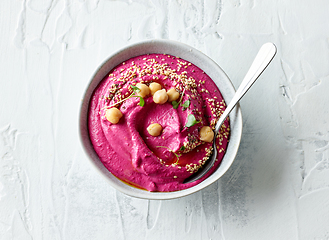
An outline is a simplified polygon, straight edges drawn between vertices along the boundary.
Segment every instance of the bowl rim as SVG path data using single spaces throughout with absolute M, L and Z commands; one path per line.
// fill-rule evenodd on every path
M 94 72 L 85 89 L 79 111 L 79 135 L 83 150 L 94 167 L 107 181 L 111 186 L 123 193 L 130 196 L 143 199 L 156 200 L 162 200 L 173 199 L 183 197 L 199 191 L 211 185 L 225 174 L 232 164 L 237 154 L 241 139 L 242 133 L 242 112 L 238 103 L 230 114 L 230 138 L 225 155 L 220 165 L 210 176 L 200 183 L 192 187 L 182 190 L 170 192 L 151 192 L 133 187 L 115 177 L 102 163 L 99 159 L 90 141 L 88 127 L 88 116 L 90 97 L 96 87 L 108 72 L 120 63 L 130 58 L 144 54 L 153 53 L 174 55 L 179 57 L 194 64 L 203 70 L 215 83 L 220 90 L 226 103 L 230 101 L 235 92 L 235 88 L 226 74 L 217 63 L 205 54 L 198 50 L 190 46 L 183 43 L 171 40 L 164 40 L 155 39 L 138 42 L 127 46 L 111 54 L 102 63 Z M 226 90 L 222 92 L 222 86 L 218 86 L 219 80 L 225 83 Z M 145 49 L 148 51 L 141 54 L 137 54 Z M 135 55 L 130 54 L 134 51 L 138 53 Z M 223 165 L 224 159 L 226 164 Z M 162 51 L 166 48 L 166 52 Z

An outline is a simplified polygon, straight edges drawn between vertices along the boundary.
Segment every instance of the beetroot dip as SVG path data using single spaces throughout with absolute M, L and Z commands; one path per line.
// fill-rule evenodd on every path
M 167 54 L 149 54 L 132 58 L 118 65 L 102 80 L 95 90 L 90 101 L 88 123 L 90 138 L 94 148 L 104 166 L 114 175 L 126 183 L 145 190 L 165 192 L 185 189 L 196 185 L 209 176 L 219 165 L 225 153 L 230 133 L 229 121 L 225 120 L 216 139 L 216 143 L 218 151 L 218 158 L 213 168 L 201 179 L 185 185 L 183 181 L 201 168 L 211 154 L 212 143 L 204 142 L 199 139 L 201 126 L 209 126 L 214 129 L 216 122 L 225 109 L 225 103 L 220 92 L 214 82 L 199 68 L 187 61 Z M 172 103 L 156 104 L 151 95 L 144 98 L 145 106 L 139 106 L 140 98 L 134 97 L 124 100 L 134 92 L 131 86 L 141 82 L 148 85 L 152 82 L 160 83 L 163 89 L 175 88 L 180 94 L 178 108 L 174 108 Z M 106 109 L 114 106 L 122 112 L 122 116 L 117 124 L 113 124 L 105 118 Z M 161 135 L 155 137 L 150 135 L 146 128 L 153 123 L 159 123 L 163 128 Z M 196 120 L 194 126 L 186 127 L 188 117 L 192 113 Z

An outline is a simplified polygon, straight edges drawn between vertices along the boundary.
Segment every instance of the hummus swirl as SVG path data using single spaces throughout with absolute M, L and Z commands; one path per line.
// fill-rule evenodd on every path
M 152 191 L 176 191 L 191 187 L 199 183 L 209 176 L 218 166 L 225 153 L 230 132 L 229 121 L 225 120 L 220 132 L 215 139 L 218 151 L 218 158 L 213 168 L 200 180 L 187 184 L 183 184 L 184 180 L 200 169 L 207 160 L 212 150 L 212 143 L 200 141 L 200 129 L 204 126 L 214 127 L 218 119 L 225 109 L 225 103 L 215 83 L 199 68 L 187 61 L 170 55 L 156 54 L 149 54 L 132 58 L 118 65 L 101 82 L 94 91 L 90 103 L 88 120 L 90 139 L 97 154 L 104 165 L 110 172 L 123 181 L 136 187 Z M 140 98 L 136 97 L 127 98 L 135 93 L 132 87 L 141 82 L 147 85 L 153 82 L 157 82 L 167 91 L 173 87 L 180 95 L 176 102 L 167 102 L 163 104 L 155 103 L 151 95 L 144 98 L 144 106 L 139 105 Z M 106 110 L 112 107 L 117 107 L 122 113 L 122 117 L 117 124 L 113 124 L 105 118 Z M 148 125 L 158 123 L 163 127 L 160 136 L 151 136 L 147 130 Z M 190 115 L 193 115 L 192 126 L 186 124 L 191 122 Z

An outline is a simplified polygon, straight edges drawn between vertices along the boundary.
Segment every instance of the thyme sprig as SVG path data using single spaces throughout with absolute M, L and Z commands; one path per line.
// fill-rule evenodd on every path
M 173 108 L 176 109 L 177 109 L 183 98 L 184 92 L 185 94 L 185 89 L 184 89 L 180 99 L 177 103 L 177 101 L 172 101 Z
M 164 146 L 155 146 L 158 148 L 165 148 L 169 150 L 171 152 L 176 156 L 177 160 L 174 164 L 178 164 L 179 158 L 180 156 L 181 158 L 181 154 L 178 154 L 173 151 L 173 150 L 168 147 Z
M 140 90 L 139 88 L 133 85 L 130 85 L 133 90 L 132 94 L 126 98 L 119 101 L 109 106 L 103 107 L 106 108 L 111 108 L 129 99 L 129 98 L 136 97 L 140 99 L 138 105 L 142 107 L 146 104 L 145 103 L 144 99 L 140 96 L 136 95 L 136 94 L 141 91 Z

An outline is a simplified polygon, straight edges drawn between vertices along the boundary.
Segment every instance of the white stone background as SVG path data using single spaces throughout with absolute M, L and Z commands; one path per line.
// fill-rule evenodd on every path
M 323 0 L 164 0 L 131 0 L 121 1 L 99 0 L 0 0 L 0 232 L 0 240 L 61 239 L 186 239 L 191 240 L 198 239 L 290 239 L 329 239 L 329 25 L 329 0 Z M 152 38 L 177 40 L 198 49 L 208 55 L 221 66 L 237 88 L 261 45 L 269 41 L 274 42 L 278 49 L 275 59 L 241 102 L 244 128 L 238 156 L 229 171 L 217 182 L 197 193 L 180 199 L 161 201 L 142 200 L 129 197 L 113 189 L 92 167 L 82 149 L 78 135 L 78 113 L 83 93 L 96 68 L 112 53 L 132 43 Z

